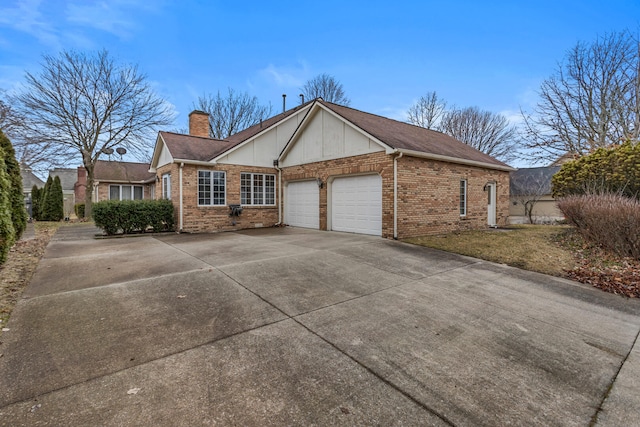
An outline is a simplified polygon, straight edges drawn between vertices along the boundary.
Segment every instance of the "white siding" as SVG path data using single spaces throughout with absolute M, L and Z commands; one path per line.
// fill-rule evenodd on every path
M 158 157 L 158 163 L 155 168 L 157 168 L 162 166 L 173 162 L 173 159 L 169 151 L 166 147 L 164 143 L 162 143 L 161 146 L 160 153 Z
M 273 160 L 277 159 L 282 150 L 291 137 L 309 108 L 305 108 L 289 117 L 279 124 L 268 131 L 244 143 L 226 155 L 217 160 L 218 163 L 239 164 L 248 166 L 269 167 L 273 167 Z
M 383 147 L 359 131 L 353 128 L 347 123 L 321 108 L 309 121 L 303 130 L 293 142 L 280 166 L 290 166 L 358 155 L 384 151 Z

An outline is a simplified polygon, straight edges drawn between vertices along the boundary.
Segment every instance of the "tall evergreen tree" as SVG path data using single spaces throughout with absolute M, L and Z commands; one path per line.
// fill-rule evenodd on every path
M 52 187 L 50 192 L 51 208 L 51 216 L 50 220 L 55 221 L 61 221 L 64 217 L 64 198 L 60 177 L 55 175 Z
M 39 215 L 39 219 L 44 221 L 48 221 L 47 213 L 45 208 L 47 204 L 47 198 L 53 184 L 53 179 L 50 174 L 40 194 L 40 201 L 38 215 Z
M 43 189 L 38 188 L 37 185 L 34 184 L 31 191 L 31 198 L 32 218 L 36 220 L 40 220 L 40 210 L 42 202 L 42 195 Z
M 11 219 L 13 224 L 16 240 L 20 238 L 26 227 L 27 221 L 27 215 L 24 203 L 24 199 L 22 185 L 22 179 L 20 173 L 20 166 L 15 156 L 15 151 L 10 141 L 0 129 L 0 145 L 3 149 L 5 166 L 11 186 L 9 190 L 9 196 L 11 211 Z
M 4 263 L 8 253 L 15 240 L 15 232 L 11 218 L 11 207 L 9 193 L 10 193 L 11 183 L 6 170 L 6 166 L 4 160 L 5 154 L 2 146 L 0 146 L 0 264 Z

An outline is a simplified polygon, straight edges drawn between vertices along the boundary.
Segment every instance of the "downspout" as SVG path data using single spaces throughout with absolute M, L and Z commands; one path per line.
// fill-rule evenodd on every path
M 184 163 L 182 162 L 179 166 L 179 232 L 183 232 L 183 171 Z
M 279 167 L 278 162 L 276 159 L 274 162 L 274 166 L 275 168 L 278 172 L 278 222 L 274 225 L 276 226 L 280 226 L 282 222 L 282 171 Z
M 397 217 L 398 213 L 398 160 L 403 156 L 403 152 L 401 152 L 396 156 L 394 158 L 394 205 L 393 209 L 394 215 L 393 236 L 394 240 L 398 240 L 398 221 Z

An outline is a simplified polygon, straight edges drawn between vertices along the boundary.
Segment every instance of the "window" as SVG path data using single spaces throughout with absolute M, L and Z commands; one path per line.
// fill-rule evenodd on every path
M 217 206 L 226 204 L 226 179 L 225 172 L 215 171 L 198 171 L 198 205 L 209 206 L 213 205 Z
M 466 216 L 467 212 L 467 181 L 465 180 L 460 180 L 460 201 L 459 206 L 460 216 Z
M 109 200 L 143 200 L 143 186 L 121 185 L 109 185 Z
M 170 174 L 167 173 L 162 175 L 162 198 L 165 199 L 170 200 L 171 198 L 171 185 Z
M 275 175 L 247 173 L 241 173 L 241 204 L 246 205 L 275 205 Z

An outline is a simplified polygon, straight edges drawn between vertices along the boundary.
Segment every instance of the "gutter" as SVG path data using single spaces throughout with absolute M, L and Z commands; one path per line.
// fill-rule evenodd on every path
M 509 171 L 510 172 L 518 169 L 505 165 L 498 165 L 479 161 L 463 159 L 442 155 L 428 153 L 412 150 L 400 149 L 396 152 L 404 153 L 408 156 L 443 161 L 453 163 L 460 164 L 505 171 Z
M 278 171 L 278 222 L 274 225 L 277 226 L 281 225 L 282 221 L 282 171 L 279 167 L 278 163 L 278 159 L 274 161 L 274 165 L 275 169 Z
M 179 232 L 181 233 L 183 230 L 183 172 L 184 162 L 181 162 L 179 166 Z
M 403 151 L 398 153 L 400 154 L 394 157 L 394 203 L 393 210 L 394 214 L 393 221 L 393 236 L 394 240 L 398 240 L 398 178 L 398 160 L 404 155 Z

